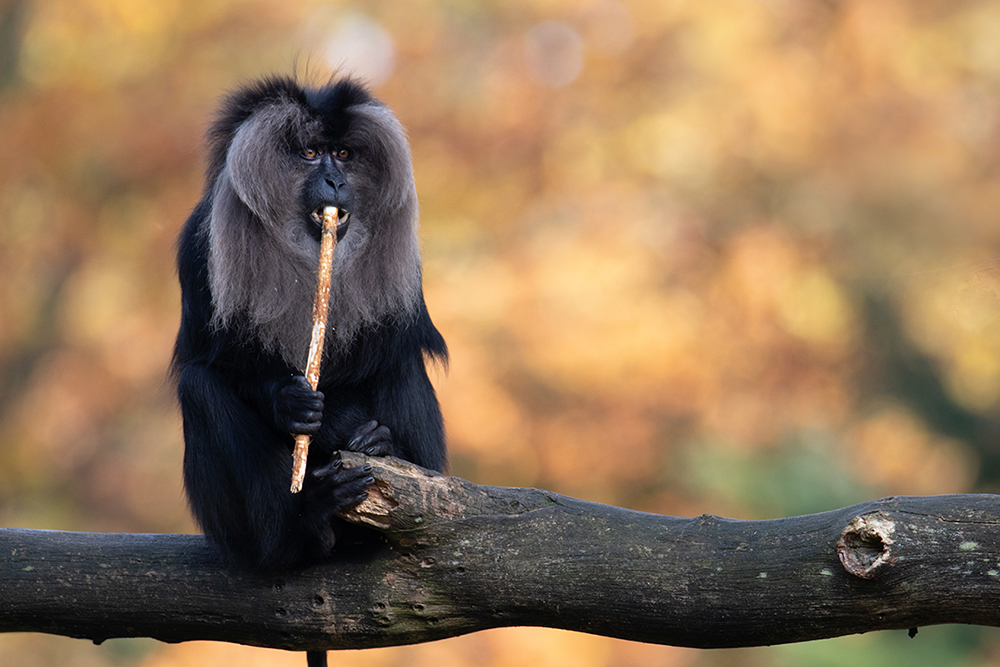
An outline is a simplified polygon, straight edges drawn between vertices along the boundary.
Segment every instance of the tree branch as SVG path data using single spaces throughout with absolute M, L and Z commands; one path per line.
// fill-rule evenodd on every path
M 346 465 L 371 464 L 377 480 L 368 500 L 344 517 L 380 531 L 356 543 L 340 545 L 336 558 L 320 566 L 274 578 L 224 570 L 200 536 L 81 533 L 0 529 L 0 631 L 36 631 L 92 639 L 147 636 L 169 642 L 209 639 L 296 650 L 362 648 L 423 642 L 501 626 L 529 625 L 555 627 L 646 642 L 698 647 L 735 647 L 794 642 L 876 630 L 946 623 L 1000 626 L 1000 496 L 976 495 L 888 498 L 820 514 L 764 521 L 737 521 L 708 515 L 692 518 L 661 516 L 581 501 L 540 490 L 478 486 L 461 479 L 434 474 L 395 459 L 369 459 L 345 452 Z

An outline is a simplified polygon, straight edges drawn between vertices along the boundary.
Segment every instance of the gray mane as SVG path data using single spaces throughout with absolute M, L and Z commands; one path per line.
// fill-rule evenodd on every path
M 288 145 L 289 137 L 315 135 L 319 123 L 312 110 L 291 99 L 281 99 L 258 108 L 236 131 L 227 150 L 225 163 L 214 184 L 213 205 L 207 228 L 209 281 L 214 312 L 212 326 L 224 328 L 239 322 L 267 349 L 277 351 L 293 368 L 305 368 L 320 244 L 308 233 L 297 198 L 306 177 Z M 328 350 L 344 350 L 362 330 L 390 319 L 415 316 L 420 297 L 420 256 L 417 236 L 418 208 L 409 149 L 402 126 L 388 108 L 375 101 L 348 107 L 349 123 L 344 143 L 365 148 L 347 176 L 355 197 L 348 232 L 335 249 L 327 337 Z

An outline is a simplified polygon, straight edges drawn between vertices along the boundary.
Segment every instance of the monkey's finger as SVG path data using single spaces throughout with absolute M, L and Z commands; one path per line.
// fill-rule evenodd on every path
M 364 440 L 379 427 L 378 421 L 372 420 L 365 424 L 356 431 L 354 437 L 348 442 L 347 449 L 351 451 L 359 451 L 360 443 Z
M 288 432 L 294 435 L 316 435 L 323 423 L 323 422 L 318 419 L 314 421 L 300 422 L 293 422 L 288 425 Z
M 312 390 L 307 381 L 303 378 L 299 377 L 297 381 L 284 387 L 278 394 L 277 401 L 280 410 L 293 414 L 322 413 L 324 409 L 325 397 L 323 392 Z M 300 385 L 300 380 L 304 387 Z
M 384 425 L 380 425 L 376 422 L 369 422 L 357 432 L 347 446 L 347 450 L 361 452 L 370 456 L 385 456 L 392 453 L 392 435 L 390 429 Z
M 317 415 L 321 416 L 324 409 L 324 397 L 322 392 L 315 392 L 314 395 L 292 397 L 284 396 L 288 410 L 305 415 Z
M 321 402 L 324 396 L 322 391 L 314 390 L 305 376 L 297 374 L 291 377 L 287 384 L 281 390 L 282 393 L 290 394 L 301 400 L 318 398 Z
M 312 395 L 300 399 L 299 403 L 300 409 L 307 410 L 317 413 L 322 414 L 324 407 L 324 400 L 325 398 L 322 392 L 316 391 Z
M 387 455 L 391 452 L 392 442 L 392 436 L 391 432 L 387 426 L 382 425 L 373 432 L 361 445 L 365 454 L 371 456 L 383 456 Z
M 374 484 L 375 480 L 369 473 L 361 472 L 359 468 L 359 473 L 356 475 L 347 475 L 355 470 L 345 470 L 343 475 L 338 478 L 338 483 L 336 489 L 336 494 L 342 498 L 355 497 L 363 494 L 367 495 L 367 489 Z
M 320 478 L 324 478 L 337 473 L 342 469 L 342 461 L 339 455 L 336 458 L 328 464 L 313 471 L 313 476 Z
M 336 509 L 335 513 L 338 513 L 356 506 L 368 498 L 369 494 L 366 490 L 349 496 L 338 493 L 338 501 L 335 505 Z
M 392 436 L 389 427 L 385 425 L 380 425 L 365 438 L 365 442 L 376 442 L 386 440 L 391 440 Z
M 318 499 L 324 499 L 333 512 L 337 513 L 357 505 L 369 496 L 368 490 L 374 483 L 374 477 L 363 474 L 346 482 L 343 478 L 339 478 L 340 483 L 327 487 L 325 482 L 323 488 L 318 490 Z
M 318 483 L 314 484 L 312 493 L 320 497 L 326 496 L 330 498 L 334 506 L 345 507 L 355 504 L 364 498 L 358 499 L 375 481 L 371 473 L 371 466 L 366 465 L 354 468 L 343 468 L 339 462 L 334 462 L 313 473 L 318 477 Z

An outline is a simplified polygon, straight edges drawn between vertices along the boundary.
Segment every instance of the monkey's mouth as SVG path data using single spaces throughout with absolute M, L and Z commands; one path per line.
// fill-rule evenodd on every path
M 346 233 L 349 225 L 350 212 L 338 207 L 337 209 L 336 235 L 337 241 L 340 241 Z M 310 214 L 312 219 L 322 228 L 324 220 L 324 212 L 327 207 L 318 207 Z

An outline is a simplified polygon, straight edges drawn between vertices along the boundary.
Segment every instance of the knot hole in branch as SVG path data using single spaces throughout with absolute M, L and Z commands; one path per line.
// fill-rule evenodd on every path
M 842 531 L 837 547 L 838 555 L 845 569 L 851 574 L 864 579 L 873 579 L 894 563 L 891 547 L 894 542 L 895 522 L 888 516 L 880 511 L 869 514 L 857 516 Z

